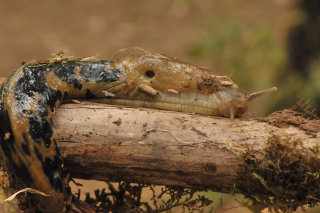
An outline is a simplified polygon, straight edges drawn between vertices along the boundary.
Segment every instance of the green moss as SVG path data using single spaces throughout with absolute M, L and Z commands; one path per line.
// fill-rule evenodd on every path
M 238 173 L 238 180 L 237 191 L 243 194 L 248 198 L 247 202 L 241 202 L 254 212 L 259 212 L 266 208 L 274 212 L 291 212 L 302 206 L 307 205 L 311 207 L 315 206 L 320 200 L 320 181 L 319 177 L 320 167 L 320 158 L 318 154 L 319 150 L 318 147 L 308 148 L 304 147 L 302 141 L 298 140 L 294 140 L 288 137 L 282 137 L 273 135 L 269 138 L 263 151 L 249 150 L 245 151 L 241 157 L 241 161 Z

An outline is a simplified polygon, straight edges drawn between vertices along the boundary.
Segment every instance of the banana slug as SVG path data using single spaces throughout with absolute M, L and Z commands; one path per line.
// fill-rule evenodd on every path
M 63 100 L 82 97 L 88 99 L 100 99 L 105 103 L 149 107 L 161 109 L 196 113 L 234 118 L 242 115 L 247 109 L 247 102 L 260 95 L 276 90 L 275 87 L 258 93 L 244 94 L 240 92 L 238 86 L 225 76 L 214 73 L 205 68 L 190 64 L 158 54 L 153 54 L 138 48 L 130 48 L 118 51 L 111 61 L 98 60 L 93 58 L 72 59 L 64 58 L 59 54 L 54 59 L 27 63 L 12 74 L 0 89 L 0 152 L 5 166 L 9 174 L 14 180 L 18 188 L 35 188 L 49 195 L 27 194 L 31 205 L 38 212 L 50 213 L 67 212 L 72 208 L 68 204 L 72 196 L 66 181 L 66 176 L 52 117 Z

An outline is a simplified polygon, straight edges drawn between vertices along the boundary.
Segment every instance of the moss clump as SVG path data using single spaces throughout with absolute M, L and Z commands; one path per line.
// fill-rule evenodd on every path
M 293 140 L 288 137 L 282 137 L 273 135 L 269 138 L 263 151 L 248 149 L 241 157 L 242 161 L 238 171 L 238 176 L 241 180 L 237 181 L 242 184 L 236 186 L 240 193 L 244 194 L 248 201 L 245 205 L 255 212 L 261 212 L 264 208 L 269 208 L 270 212 L 291 212 L 304 205 L 312 207 L 316 205 L 320 200 L 320 163 L 319 150 L 317 147 L 313 148 L 308 148 L 304 147 L 302 141 L 298 140 Z

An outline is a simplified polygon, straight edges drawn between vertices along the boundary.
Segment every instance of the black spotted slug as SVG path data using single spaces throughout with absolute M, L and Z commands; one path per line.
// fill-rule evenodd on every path
M 203 114 L 229 117 L 233 118 L 241 115 L 247 111 L 247 101 L 262 94 L 276 90 L 275 88 L 260 92 L 247 95 L 239 92 L 238 86 L 225 76 L 214 73 L 202 67 L 190 64 L 158 54 L 153 54 L 138 48 L 129 48 L 117 52 L 114 56 L 112 61 L 97 60 L 92 58 L 74 59 L 64 58 L 60 55 L 52 60 L 27 63 L 12 74 L 0 89 L 0 150 L 7 170 L 19 188 L 34 188 L 51 196 L 43 196 L 36 194 L 28 194 L 33 206 L 38 212 L 53 213 L 66 211 L 66 202 L 71 197 L 65 179 L 64 167 L 52 118 L 58 106 L 65 99 L 82 97 L 87 99 L 102 98 L 104 103 L 149 107 L 161 109 L 198 113 Z

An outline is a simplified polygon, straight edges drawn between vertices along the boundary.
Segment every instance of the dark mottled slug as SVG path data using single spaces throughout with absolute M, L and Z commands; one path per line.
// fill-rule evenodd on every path
M 51 196 L 46 197 L 35 194 L 29 194 L 33 206 L 39 212 L 53 213 L 67 211 L 66 204 L 70 196 L 69 190 L 66 182 L 63 162 L 61 156 L 52 118 L 58 106 L 65 99 L 82 97 L 88 99 L 102 98 L 105 103 L 139 106 L 220 116 L 230 117 L 241 116 L 247 109 L 247 101 L 259 95 L 276 90 L 276 87 L 265 91 L 248 95 L 239 92 L 238 86 L 225 76 L 214 73 L 204 68 L 176 60 L 162 55 L 150 53 L 138 48 L 131 48 L 118 51 L 110 62 L 91 58 L 75 59 L 64 58 L 60 55 L 51 60 L 28 63 L 13 73 L 3 85 L 0 90 L 0 149 L 6 168 L 19 188 L 32 187 Z

